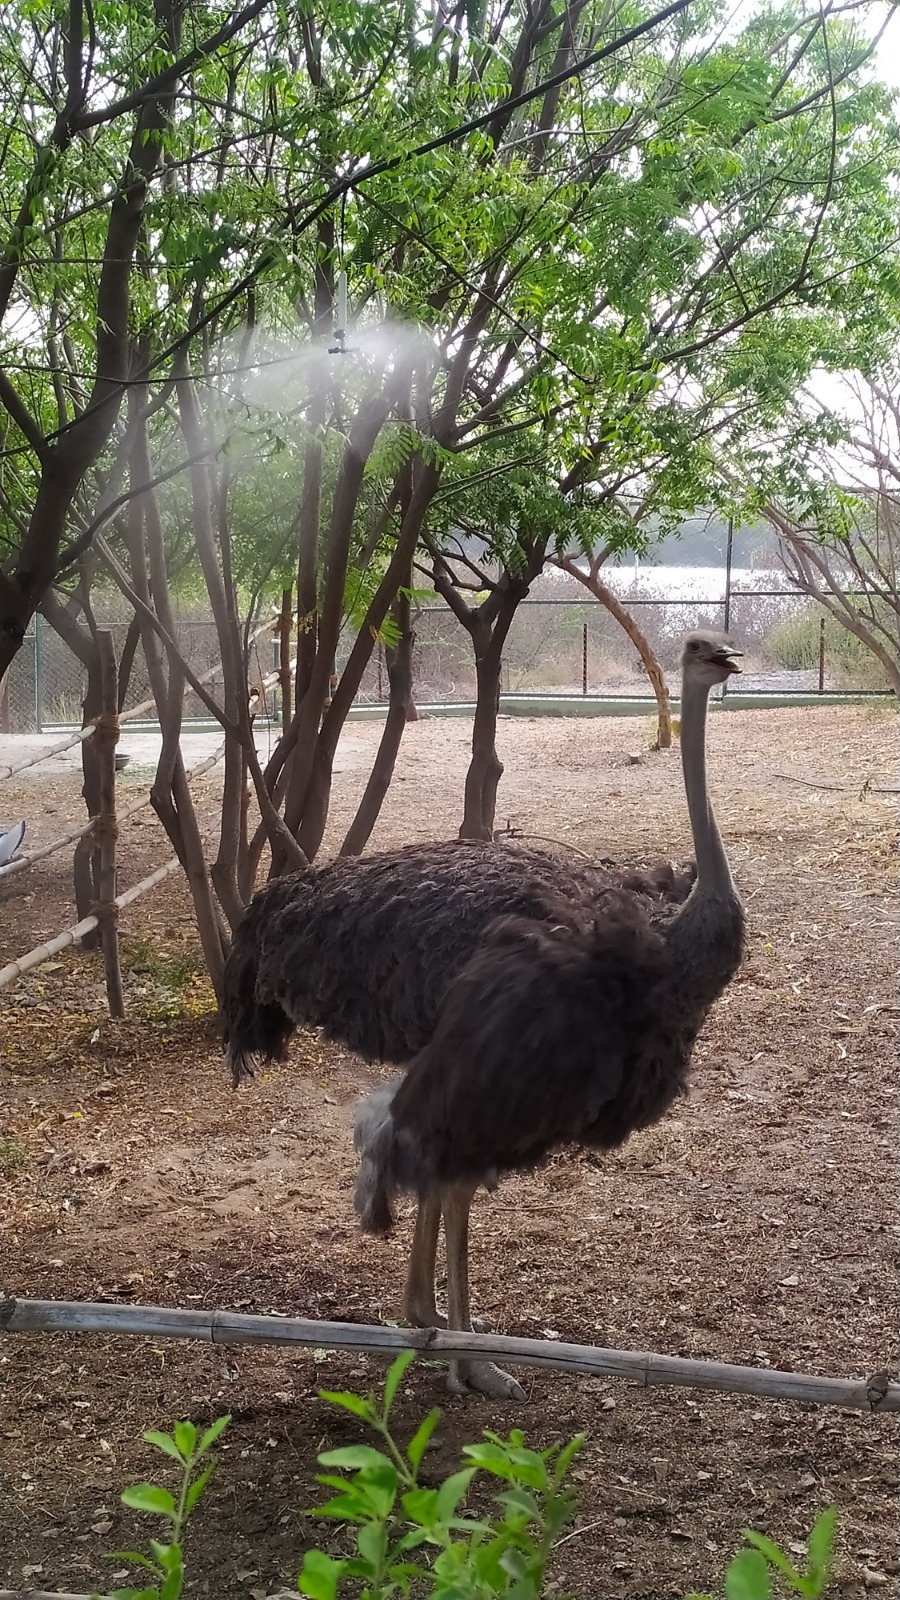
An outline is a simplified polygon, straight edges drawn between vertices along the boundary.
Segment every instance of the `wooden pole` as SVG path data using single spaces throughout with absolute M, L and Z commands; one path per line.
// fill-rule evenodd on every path
M 98 907 L 109 1012 L 112 1017 L 124 1017 L 125 1013 L 119 954 L 118 907 L 115 902 L 117 841 L 115 752 L 119 737 L 118 696 L 118 673 L 112 632 L 99 629 L 96 638 L 100 661 L 102 713 L 97 723 L 95 735 L 98 745 L 100 811 L 94 831 L 99 857 L 98 886 Z
M 33 949 L 0 969 L 0 990 L 8 986 L 29 971 L 34 969 L 79 941 L 87 933 L 99 926 L 99 916 L 94 913 L 69 929 Z M 115 905 L 121 910 L 150 890 L 181 866 L 180 857 L 174 856 L 162 866 L 130 889 L 115 898 Z
M 868 1411 L 900 1411 L 900 1384 L 881 1371 L 867 1379 L 834 1378 L 662 1355 L 648 1352 L 620 1351 L 547 1340 L 468 1333 L 450 1329 L 409 1329 L 191 1309 L 99 1303 L 9 1299 L 0 1303 L 0 1327 L 4 1332 L 73 1331 L 195 1339 L 224 1345 L 255 1344 L 371 1351 L 389 1358 L 410 1347 L 429 1359 L 449 1360 L 481 1355 L 518 1364 L 635 1381 L 643 1386 L 672 1385 L 845 1407 Z

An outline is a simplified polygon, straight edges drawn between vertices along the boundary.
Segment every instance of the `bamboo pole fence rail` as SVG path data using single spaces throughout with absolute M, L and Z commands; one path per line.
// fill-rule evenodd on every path
M 94 723 L 74 732 L 58 744 L 0 768 L 0 781 L 4 781 L 24 771 L 72 748 L 94 734 Z M 119 715 L 120 724 L 139 719 L 156 711 L 156 701 L 150 698 L 133 707 L 123 711 Z M 258 626 L 250 636 L 248 644 L 252 644 L 265 633 L 281 626 L 280 612 Z M 196 678 L 199 683 L 205 684 L 215 678 L 222 669 L 222 661 L 218 661 Z M 270 677 L 273 684 L 278 682 L 279 675 L 278 670 L 263 681 L 268 685 Z M 186 683 L 184 693 L 188 692 L 189 687 Z
M 884 1371 L 865 1379 L 828 1377 L 644 1352 L 608 1349 L 550 1340 L 501 1336 L 447 1329 L 409 1329 L 217 1311 L 103 1303 L 9 1299 L 0 1303 L 0 1330 L 10 1333 L 62 1331 L 193 1339 L 224 1345 L 253 1344 L 364 1351 L 389 1357 L 410 1348 L 429 1359 L 447 1360 L 479 1356 L 509 1363 L 633 1381 L 642 1386 L 685 1386 L 714 1391 L 837 1406 L 871 1412 L 900 1412 L 900 1384 Z
M 11 861 L 0 866 L 0 882 L 5 877 L 20 872 L 88 834 L 94 828 L 94 819 L 89 819 L 84 824 L 48 844 L 22 855 L 18 855 Z M 209 771 L 223 758 L 225 747 L 224 741 L 212 754 L 187 771 L 186 778 L 189 783 Z M 121 811 L 117 811 L 117 819 L 120 824 L 151 806 L 150 794 Z
M 27 972 L 33 970 L 101 927 L 101 918 L 93 914 L 0 969 L 0 990 L 6 988 Z M 67 843 L 82 839 L 94 829 L 96 819 L 91 819 L 78 829 L 43 847 L 0 868 L 0 878 L 12 868 L 20 871 L 61 848 Z M 121 910 L 159 883 L 180 864 L 177 857 L 173 857 L 163 866 L 109 904 Z M 224 741 L 214 752 L 186 773 L 188 783 L 210 771 L 223 757 L 226 747 Z M 118 824 L 147 808 L 151 802 L 149 795 L 117 816 Z M 279 674 L 276 670 L 261 681 L 258 688 L 264 689 L 277 683 Z M 253 691 L 250 702 L 259 695 L 259 689 Z
M 77 942 L 100 926 L 100 917 L 93 913 L 70 928 L 0 969 L 0 991 L 7 987 L 29 971 L 41 965 Z M 128 890 L 116 897 L 110 904 L 120 910 L 125 908 L 162 881 L 180 865 L 179 857 L 173 856 L 169 861 Z

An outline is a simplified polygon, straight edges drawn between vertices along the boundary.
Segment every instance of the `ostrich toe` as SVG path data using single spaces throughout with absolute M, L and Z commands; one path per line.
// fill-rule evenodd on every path
M 513 1376 L 489 1361 L 459 1360 L 450 1363 L 448 1375 L 448 1388 L 452 1394 L 463 1395 L 476 1391 L 492 1399 L 525 1401 L 525 1391 Z

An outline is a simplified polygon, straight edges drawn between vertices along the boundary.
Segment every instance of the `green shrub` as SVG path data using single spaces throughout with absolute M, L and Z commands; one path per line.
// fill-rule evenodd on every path
M 555 1542 L 575 1511 L 575 1496 L 564 1484 L 582 1437 L 535 1452 L 516 1429 L 505 1439 L 486 1431 L 482 1442 L 462 1447 L 463 1464 L 434 1488 L 420 1483 L 420 1467 L 441 1414 L 436 1408 L 427 1415 L 403 1447 L 390 1428 L 390 1408 L 414 1352 L 398 1355 L 386 1377 L 382 1401 L 349 1393 L 322 1393 L 322 1398 L 358 1417 L 377 1436 L 380 1448 L 361 1443 L 322 1453 L 317 1460 L 326 1470 L 318 1479 L 333 1495 L 313 1512 L 354 1529 L 355 1554 L 340 1558 L 314 1548 L 306 1552 L 296 1587 L 309 1600 L 333 1600 L 351 1594 L 362 1600 L 460 1600 L 540 1600 Z M 169 1542 L 150 1540 L 150 1556 L 135 1551 L 113 1553 L 110 1559 L 127 1560 L 148 1572 L 152 1581 L 147 1587 L 115 1589 L 114 1600 L 180 1600 L 184 1583 L 182 1531 L 215 1469 L 209 1450 L 231 1419 L 222 1416 L 200 1437 L 193 1423 L 176 1422 L 171 1433 L 147 1432 L 142 1436 L 179 1465 L 176 1492 L 147 1482 L 129 1487 L 120 1496 L 125 1506 L 163 1517 Z M 833 1508 L 821 1513 L 810 1534 L 804 1570 L 797 1569 L 781 1548 L 756 1530 L 745 1530 L 746 1547 L 731 1561 L 724 1578 L 724 1600 L 773 1600 L 780 1594 L 822 1600 L 830 1580 L 836 1537 L 836 1513 Z M 492 1496 L 496 1511 L 491 1515 L 470 1515 L 464 1502 L 478 1473 L 502 1487 Z M 711 1596 L 693 1595 L 686 1600 L 712 1600 Z
M 780 667 L 790 671 L 814 670 L 818 667 L 822 614 L 816 607 L 810 608 L 773 626 L 766 642 L 768 651 Z M 825 669 L 845 681 L 852 680 L 858 687 L 866 687 L 874 681 L 881 685 L 885 679 L 883 669 L 866 644 L 832 617 L 825 617 Z

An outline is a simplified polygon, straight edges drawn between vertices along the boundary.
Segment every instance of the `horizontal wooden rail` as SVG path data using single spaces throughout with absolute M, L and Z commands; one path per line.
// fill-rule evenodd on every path
M 85 823 L 60 838 L 0 866 L 0 882 L 5 877 L 25 870 L 37 862 L 50 856 L 66 845 L 86 835 L 94 826 L 95 819 L 91 818 Z M 203 775 L 221 760 L 226 750 L 223 742 L 214 752 L 184 774 L 188 783 Z M 121 823 L 151 806 L 151 799 L 149 795 L 122 811 L 117 812 L 117 823 Z
M 672 1385 L 882 1412 L 900 1411 L 900 1384 L 881 1371 L 868 1379 L 835 1378 L 662 1355 L 649 1352 L 621 1351 L 555 1341 L 460 1332 L 452 1329 L 410 1329 L 203 1310 L 103 1303 L 10 1299 L 0 1303 L 0 1329 L 9 1332 L 66 1331 L 197 1339 L 223 1345 L 262 1344 L 365 1351 L 390 1357 L 410 1347 L 426 1357 L 447 1360 L 481 1355 L 510 1363 L 634 1381 L 642 1385 Z
M 4 781 L 77 745 L 93 735 L 94 724 L 90 723 L 61 742 L 45 750 L 41 750 L 19 761 L 0 768 L 0 781 Z M 153 697 L 119 714 L 120 725 L 147 715 L 156 711 L 156 702 Z M 251 635 L 248 643 L 252 644 L 263 634 L 278 626 L 281 619 L 278 613 L 257 627 Z M 220 661 L 198 676 L 196 681 L 202 684 L 209 682 L 223 669 Z M 186 684 L 184 694 L 188 692 L 190 686 Z M 277 682 L 277 672 L 272 679 Z
M 15 961 L 0 969 L 0 990 L 5 988 L 29 971 L 37 967 L 77 942 L 99 926 L 100 917 L 93 913 L 69 929 L 33 949 Z M 123 909 L 166 878 L 172 872 L 180 866 L 179 857 L 173 856 L 169 861 L 128 890 L 116 897 L 112 903 L 116 908 Z

